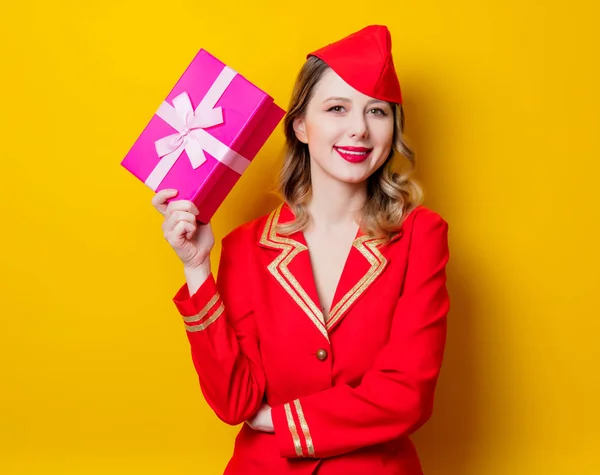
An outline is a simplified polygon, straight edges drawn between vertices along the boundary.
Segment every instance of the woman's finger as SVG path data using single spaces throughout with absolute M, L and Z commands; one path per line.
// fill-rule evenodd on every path
M 196 220 L 195 215 L 186 211 L 176 210 L 167 214 L 165 219 L 163 223 L 163 231 L 170 232 L 179 222 L 184 221 L 190 223 L 194 223 Z
M 166 202 L 169 198 L 176 196 L 178 192 L 177 190 L 169 189 L 165 189 L 156 193 L 152 198 L 151 203 L 161 214 L 165 215 L 168 206 Z
M 165 234 L 165 238 L 173 248 L 181 247 L 185 240 L 185 236 L 187 232 L 185 227 L 187 223 L 184 221 L 179 221 L 171 231 Z
M 195 220 L 191 223 L 186 221 L 182 223 L 186 233 L 186 239 L 191 240 L 195 231 L 196 231 L 196 227 Z
M 198 215 L 199 211 L 192 201 L 188 200 L 173 200 L 167 204 L 166 208 L 165 215 L 168 215 L 174 211 L 185 211 L 190 213 L 194 215 Z

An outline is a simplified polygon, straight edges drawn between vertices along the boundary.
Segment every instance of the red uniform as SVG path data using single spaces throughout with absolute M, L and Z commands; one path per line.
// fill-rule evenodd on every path
M 265 402 L 271 406 L 275 434 L 259 432 L 244 424 L 236 439 L 233 455 L 224 474 L 236 475 L 308 474 L 331 475 L 421 475 L 419 459 L 409 436 L 431 416 L 436 383 L 442 361 L 446 335 L 446 319 L 449 308 L 445 269 L 449 256 L 447 236 L 448 224 L 437 214 L 421 205 L 407 217 L 400 232 L 387 245 L 358 231 L 341 276 L 327 323 L 321 312 L 306 243 L 302 231 L 286 237 L 276 231 L 275 224 L 293 219 L 292 210 L 285 204 L 269 214 L 237 228 L 224 238 L 217 282 L 211 277 L 190 297 L 186 283 L 173 299 L 184 319 L 193 360 L 205 399 L 220 419 L 235 426 L 251 418 Z

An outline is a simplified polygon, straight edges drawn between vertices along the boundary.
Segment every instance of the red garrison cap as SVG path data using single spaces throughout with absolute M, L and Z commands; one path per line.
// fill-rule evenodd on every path
M 370 25 L 344 38 L 308 54 L 307 58 L 314 55 L 326 63 L 346 82 L 354 88 L 364 94 L 374 98 L 394 103 L 402 104 L 402 95 L 391 52 L 391 36 L 387 26 Z

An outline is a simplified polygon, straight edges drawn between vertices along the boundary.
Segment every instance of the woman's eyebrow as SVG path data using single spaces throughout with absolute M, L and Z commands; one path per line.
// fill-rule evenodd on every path
M 352 100 L 348 98 L 344 97 L 334 96 L 335 97 L 330 97 L 324 100 L 323 103 L 330 101 L 353 102 L 352 101 Z M 387 104 L 387 102 L 382 100 L 374 99 L 371 100 L 367 102 L 367 105 L 378 103 Z
M 373 99 L 368 102 L 367 105 L 374 104 L 382 104 L 389 105 L 389 103 L 388 102 L 383 100 Z
M 351 102 L 351 99 L 343 97 L 329 97 L 323 101 L 323 103 L 334 100 L 337 101 Z

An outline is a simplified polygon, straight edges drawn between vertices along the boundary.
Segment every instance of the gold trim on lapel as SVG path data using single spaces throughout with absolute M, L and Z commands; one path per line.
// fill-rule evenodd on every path
M 280 206 L 272 212 L 268 219 L 262 234 L 260 242 L 269 247 L 282 250 L 279 256 L 269 264 L 268 269 L 286 291 L 294 300 L 298 305 L 308 316 L 325 338 L 329 339 L 322 312 L 309 296 L 288 268 L 289 264 L 299 253 L 308 249 L 306 246 L 291 238 L 278 235 L 276 228 L 280 214 L 283 205 Z
M 371 265 L 367 272 L 363 276 L 335 305 L 331 311 L 327 323 L 327 331 L 331 330 L 342 317 L 354 302 L 365 292 L 386 267 L 388 261 L 381 253 L 377 247 L 384 240 L 371 238 L 366 234 L 355 239 L 353 245 L 365 258 Z
M 329 341 L 329 331 L 336 326 L 358 298 L 360 298 L 384 270 L 388 264 L 388 260 L 381 252 L 378 247 L 384 240 L 360 234 L 353 242 L 353 246 L 367 261 L 370 265 L 364 274 L 340 300 L 335 302 L 329 314 L 328 322 L 324 323 L 324 314 L 291 272 L 288 267 L 294 258 L 304 251 L 308 251 L 308 246 L 288 236 L 279 235 L 276 230 L 284 203 L 277 208 L 269 215 L 259 242 L 264 246 L 282 251 L 267 267 L 270 272 L 283 288 L 306 314 L 324 337 Z M 344 278 L 350 259 L 349 255 L 337 287 Z M 311 267 L 311 278 L 314 283 L 314 274 Z

